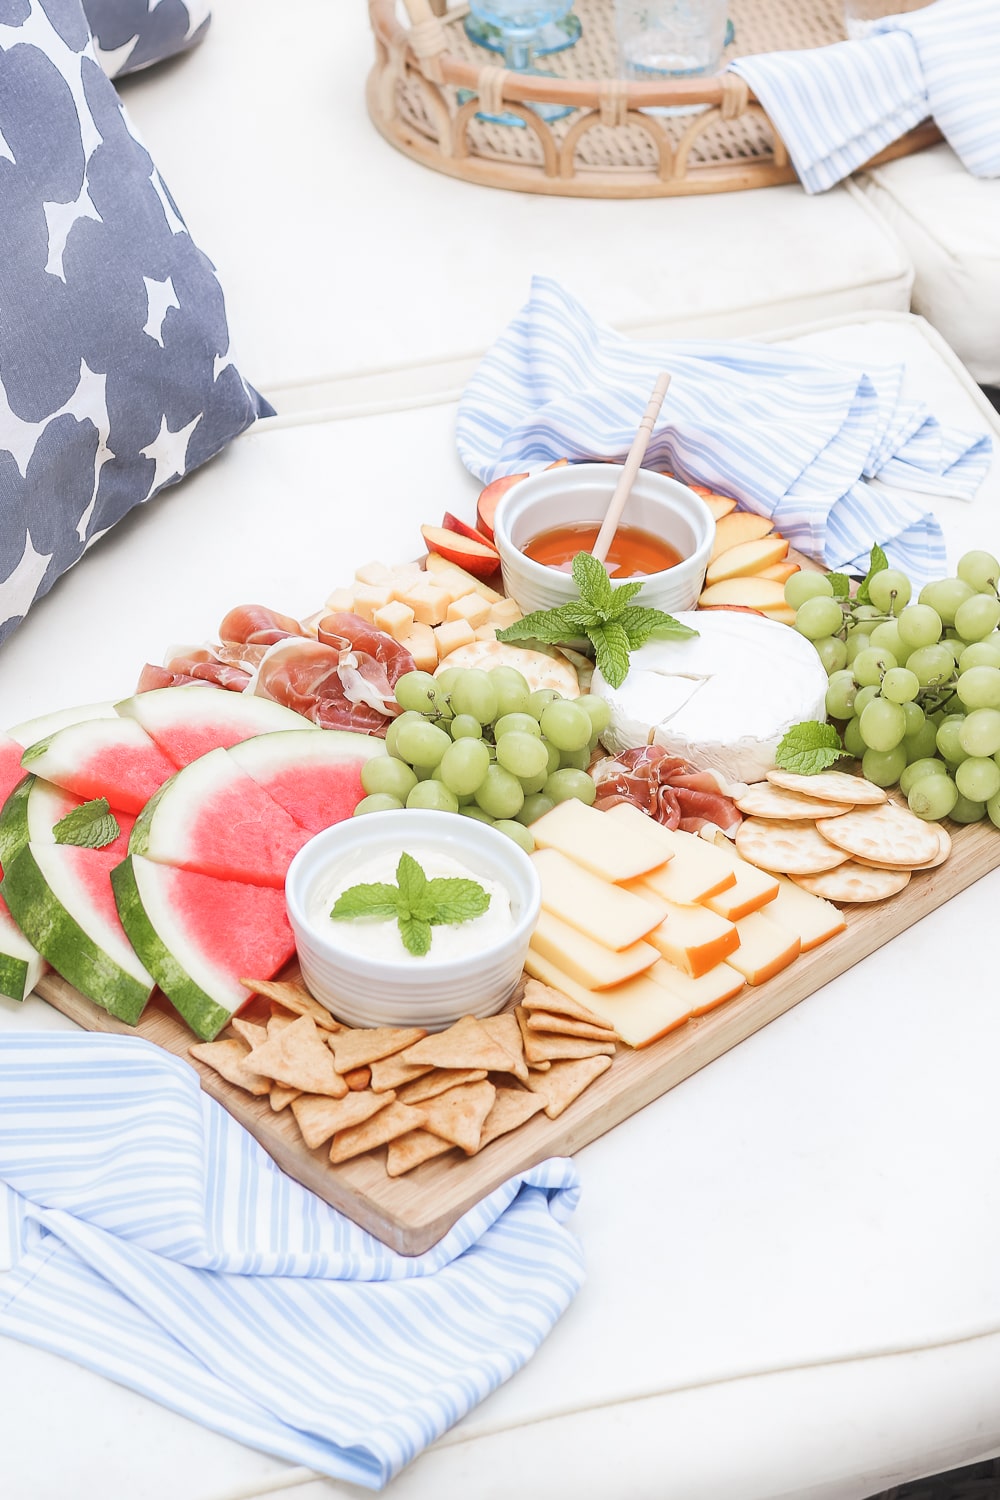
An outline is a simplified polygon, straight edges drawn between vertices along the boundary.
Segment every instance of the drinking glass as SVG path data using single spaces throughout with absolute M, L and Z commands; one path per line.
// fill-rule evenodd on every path
M 713 75 L 720 70 L 723 51 L 729 37 L 727 26 L 727 0 L 615 0 L 620 67 L 623 77 L 645 82 Z
M 491 28 L 491 50 L 502 50 L 505 68 L 541 76 L 551 76 L 533 65 L 536 42 L 544 29 L 562 21 L 570 11 L 574 0 L 469 0 L 470 16 L 479 26 Z M 533 103 L 530 107 L 545 121 L 555 121 L 573 112 L 571 107 Z M 481 112 L 479 117 L 493 122 L 523 127 L 524 121 L 514 114 L 507 112 L 496 115 Z M 458 97 L 460 102 L 471 95 L 465 90 L 461 90 Z
M 849 39 L 858 39 L 866 35 L 871 29 L 873 22 L 887 16 L 911 12 L 919 9 L 932 2 L 932 0 L 844 0 L 845 26 Z

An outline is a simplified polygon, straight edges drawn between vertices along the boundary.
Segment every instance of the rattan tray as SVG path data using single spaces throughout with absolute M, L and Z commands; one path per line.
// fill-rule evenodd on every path
M 753 93 L 732 73 L 660 84 L 626 82 L 618 77 L 613 0 L 574 0 L 584 32 L 575 46 L 545 58 L 544 67 L 556 77 L 542 78 L 503 70 L 495 55 L 470 42 L 463 27 L 466 5 L 445 8 L 444 0 L 403 0 L 412 24 L 400 24 L 395 0 L 368 0 L 377 59 L 368 82 L 368 108 L 376 126 L 395 147 L 429 167 L 479 184 L 530 192 L 586 197 L 652 197 L 740 190 L 798 181 L 783 143 Z M 729 0 L 735 35 L 725 57 L 783 49 L 809 48 L 844 40 L 842 0 Z M 927 121 L 873 159 L 873 163 L 913 152 L 941 139 L 935 126 Z M 546 125 L 528 106 L 531 101 L 572 105 L 573 113 Z M 645 111 L 690 104 L 708 106 L 695 113 L 668 116 Z M 488 123 L 478 112 L 516 115 L 524 125 Z

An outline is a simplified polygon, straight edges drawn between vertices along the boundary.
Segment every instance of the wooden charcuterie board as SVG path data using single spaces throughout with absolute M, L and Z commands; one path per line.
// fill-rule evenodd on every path
M 200 1073 L 202 1087 L 246 1127 L 284 1171 L 401 1254 L 416 1255 L 435 1244 L 470 1207 L 516 1172 L 554 1155 L 570 1155 L 745 1039 L 986 874 L 1000 866 L 1000 833 L 990 822 L 966 827 L 949 826 L 954 842 L 950 859 L 935 869 L 915 873 L 903 893 L 872 905 L 845 908 L 846 930 L 805 955 L 764 985 L 749 988 L 703 1017 L 695 1018 L 641 1052 L 620 1047 L 611 1067 L 554 1121 L 541 1114 L 469 1159 L 456 1150 L 421 1165 L 402 1178 L 390 1179 L 384 1171 L 385 1148 L 335 1167 L 329 1164 L 325 1150 L 308 1150 L 289 1111 L 273 1113 L 266 1098 L 254 1098 L 187 1056 L 193 1035 L 166 1000 L 153 999 L 135 1029 L 110 1016 L 53 973 L 37 986 L 44 998 L 86 1030 L 141 1036 L 186 1059 Z

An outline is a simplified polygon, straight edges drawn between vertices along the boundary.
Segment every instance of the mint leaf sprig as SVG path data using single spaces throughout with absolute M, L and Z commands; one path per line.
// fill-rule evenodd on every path
M 425 956 L 430 949 L 433 925 L 459 924 L 482 915 L 488 909 L 491 898 L 488 892 L 475 881 L 456 877 L 428 878 L 417 860 L 405 852 L 401 852 L 396 871 L 396 885 L 382 882 L 362 883 L 349 888 L 340 895 L 330 913 L 331 919 L 342 920 L 363 917 L 396 918 L 404 947 L 414 956 Z
M 836 729 L 833 725 L 817 721 L 805 721 L 790 727 L 776 748 L 775 761 L 777 768 L 803 775 L 817 774 L 830 768 L 841 758 L 848 757 L 848 753 L 843 747 Z
M 604 678 L 614 687 L 621 686 L 629 671 L 629 654 L 650 639 L 688 639 L 698 633 L 661 610 L 634 605 L 630 602 L 643 586 L 641 580 L 613 586 L 604 565 L 587 552 L 578 552 L 573 559 L 572 574 L 581 598 L 556 608 L 531 613 L 497 633 L 497 640 L 507 643 L 533 639 L 546 644 L 561 644 L 584 635 L 594 648 L 596 663 Z
M 120 825 L 110 810 L 108 800 L 103 797 L 87 801 L 68 813 L 52 827 L 55 843 L 100 850 L 113 842 L 120 834 Z

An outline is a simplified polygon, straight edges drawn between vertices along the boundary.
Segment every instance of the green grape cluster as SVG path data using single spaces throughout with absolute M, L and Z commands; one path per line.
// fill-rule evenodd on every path
M 1000 561 L 985 551 L 971 551 L 960 558 L 956 575 L 925 584 L 914 601 L 910 580 L 900 571 L 887 567 L 869 576 L 864 602 L 838 595 L 829 576 L 802 571 L 787 579 L 785 599 L 796 612 L 795 628 L 812 641 L 830 677 L 825 701 L 828 716 L 840 724 L 844 750 L 860 759 L 864 776 L 881 787 L 898 784 L 912 812 L 925 819 L 972 823 L 987 817 L 1000 828 Z
M 404 807 L 453 812 L 492 824 L 530 853 L 535 845 L 528 826 L 558 803 L 572 798 L 593 804 L 596 789 L 587 769 L 599 736 L 607 727 L 611 716 L 605 700 L 588 695 L 569 700 L 551 689 L 532 690 L 523 674 L 506 664 L 489 670 L 449 668 L 435 676 L 417 670 L 400 677 L 394 691 L 402 713 L 390 724 L 386 737 L 387 756 L 366 761 L 360 775 L 366 795 L 355 809 L 355 815 Z

